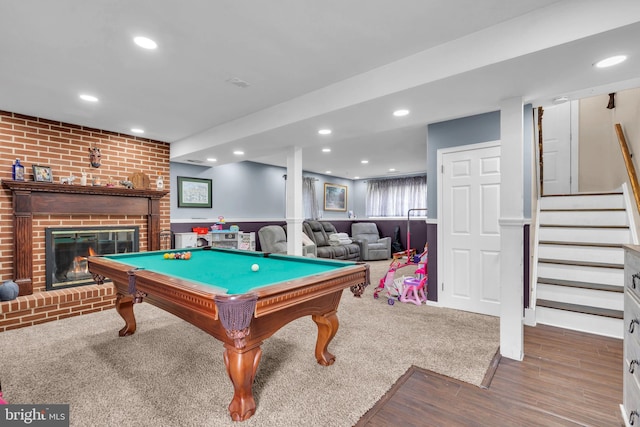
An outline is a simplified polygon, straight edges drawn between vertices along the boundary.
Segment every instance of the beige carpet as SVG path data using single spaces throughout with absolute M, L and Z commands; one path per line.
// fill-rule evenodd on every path
M 124 324 L 114 310 L 77 317 L 27 328 L 0 333 L 0 379 L 5 396 L 11 403 L 69 403 L 72 426 L 238 426 L 228 416 L 227 406 L 232 396 L 232 388 L 224 367 L 221 344 L 191 325 L 148 304 L 136 306 L 138 330 L 132 337 L 118 338 L 117 331 Z M 329 348 L 337 360 L 333 366 L 323 367 L 317 364 L 314 357 L 316 326 L 309 317 L 296 320 L 282 329 L 263 344 L 263 354 L 254 385 L 258 412 L 242 426 L 351 426 L 378 400 L 412 364 L 474 384 L 479 385 L 499 344 L 499 319 L 485 316 L 430 306 L 398 303 L 390 307 L 384 298 L 373 300 L 372 285 L 361 299 L 354 298 L 346 289 L 339 308 L 340 328 Z M 378 281 L 389 263 L 378 263 L 372 270 L 372 281 Z

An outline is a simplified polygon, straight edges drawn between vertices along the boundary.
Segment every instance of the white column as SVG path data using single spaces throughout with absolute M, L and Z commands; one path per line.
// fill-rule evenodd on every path
M 502 100 L 500 113 L 501 151 L 500 226 L 501 236 L 500 282 L 501 286 L 500 324 L 500 347 L 501 355 L 511 359 L 522 360 L 524 355 L 523 302 L 523 191 L 523 106 L 522 99 L 518 97 Z
M 302 148 L 293 146 L 287 154 L 286 204 L 287 240 L 287 253 L 293 255 L 302 255 L 302 224 L 304 214 L 302 200 Z

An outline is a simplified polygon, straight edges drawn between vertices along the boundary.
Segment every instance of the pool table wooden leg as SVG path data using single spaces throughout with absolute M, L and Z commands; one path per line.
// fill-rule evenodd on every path
M 335 356 L 327 351 L 328 346 L 338 330 L 339 324 L 338 318 L 335 310 L 321 315 L 312 315 L 312 319 L 316 324 L 318 328 L 318 334 L 315 351 L 315 355 L 318 363 L 324 366 L 332 365 L 335 361 Z
M 248 349 L 246 348 L 240 350 L 236 349 L 234 345 L 225 343 L 224 360 L 228 375 L 234 387 L 234 396 L 228 408 L 230 413 L 231 418 L 235 421 L 243 421 L 251 417 L 255 412 L 256 406 L 252 390 L 253 383 L 262 352 L 260 347 L 261 342 Z
M 119 292 L 118 292 L 116 296 L 115 308 L 118 313 L 122 317 L 125 322 L 125 326 L 119 331 L 119 336 L 126 336 L 134 334 L 136 330 L 136 322 L 134 313 L 133 309 L 134 301 L 134 297 L 131 295 L 125 295 Z

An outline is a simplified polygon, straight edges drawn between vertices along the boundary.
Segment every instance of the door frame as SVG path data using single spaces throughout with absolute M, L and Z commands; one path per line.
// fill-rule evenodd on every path
M 486 142 L 456 146 L 455 147 L 443 148 L 437 150 L 437 171 L 438 175 L 437 196 L 437 216 L 438 220 L 437 235 L 437 252 L 439 255 L 437 258 L 437 269 L 438 273 L 437 277 L 438 295 L 438 305 L 444 307 L 449 307 L 443 291 L 443 282 L 449 281 L 444 268 L 444 242 L 443 211 L 443 193 L 444 189 L 443 168 L 443 155 L 459 152 L 489 148 L 501 147 L 501 140 L 495 140 Z
M 579 131 L 580 104 L 579 100 L 572 100 L 570 103 L 569 124 L 568 125 L 570 134 L 569 141 L 570 171 L 570 194 L 575 194 L 579 193 L 579 142 L 580 138 Z M 535 172 L 533 176 L 536 180 L 536 186 L 537 194 L 541 195 L 540 186 L 540 153 L 538 147 L 539 142 L 538 137 L 539 133 L 538 116 L 538 109 L 534 107 L 533 111 L 534 147 L 534 156 L 536 161 Z M 542 117 L 543 125 L 542 131 L 544 135 L 544 122 L 545 114 L 551 114 L 549 109 L 542 106 L 544 112 Z

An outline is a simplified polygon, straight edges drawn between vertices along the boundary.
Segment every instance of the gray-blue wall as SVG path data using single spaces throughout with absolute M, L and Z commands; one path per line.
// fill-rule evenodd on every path
M 427 130 L 427 203 L 429 218 L 437 218 L 437 194 L 439 174 L 437 170 L 437 151 L 440 149 L 498 140 L 500 139 L 500 111 L 492 112 L 428 125 Z
M 439 174 L 437 170 L 437 151 L 440 149 L 492 141 L 500 140 L 500 112 L 496 111 L 428 125 L 427 132 L 427 160 L 428 180 L 427 185 L 428 189 L 427 200 L 429 218 L 437 218 L 437 194 Z M 526 104 L 523 111 L 524 123 L 524 135 L 523 142 L 524 146 L 523 165 L 524 176 L 523 189 L 524 206 L 523 211 L 524 218 L 531 218 L 531 149 L 533 141 L 532 105 Z
M 214 220 L 221 216 L 232 219 L 282 220 L 286 218 L 285 192 L 286 182 L 284 178 L 286 168 L 247 161 L 243 162 L 210 167 L 171 162 L 170 167 L 170 185 L 171 221 L 200 220 Z M 177 180 L 177 176 L 212 179 L 212 208 L 177 208 Z M 347 218 L 347 212 L 323 211 L 323 194 L 325 182 L 347 186 L 347 210 L 354 210 L 355 205 L 364 205 L 364 193 L 360 194 L 354 190 L 352 180 L 304 172 L 303 175 L 316 178 L 316 190 L 321 217 L 328 219 Z

